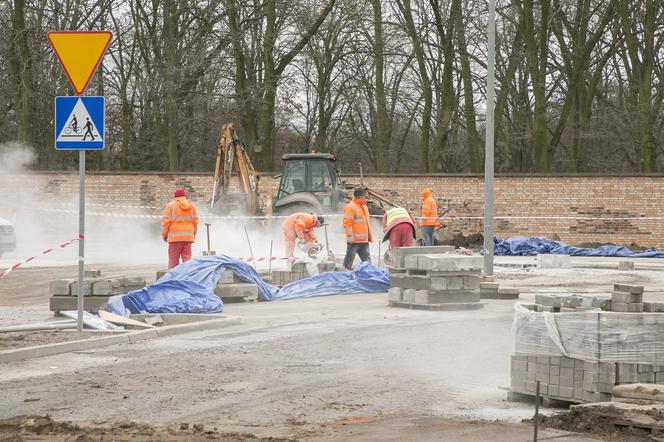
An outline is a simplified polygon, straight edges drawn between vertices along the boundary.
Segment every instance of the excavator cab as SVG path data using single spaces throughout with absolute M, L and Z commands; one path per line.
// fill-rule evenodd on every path
M 282 157 L 284 163 L 279 186 L 273 208 L 274 213 L 292 213 L 300 211 L 306 211 L 320 213 L 329 213 L 337 211 L 339 203 L 344 201 L 344 193 L 338 190 L 339 180 L 337 173 L 335 155 L 315 153 L 316 154 L 287 154 Z

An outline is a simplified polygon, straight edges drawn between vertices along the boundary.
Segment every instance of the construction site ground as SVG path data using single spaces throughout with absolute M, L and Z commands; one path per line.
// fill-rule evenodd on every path
M 532 440 L 532 425 L 520 422 L 533 416 L 534 404 L 510 402 L 506 399 L 509 386 L 513 301 L 487 300 L 482 310 L 436 312 L 388 308 L 386 294 L 358 294 L 264 303 L 227 304 L 225 313 L 241 317 L 243 323 L 221 330 L 213 330 L 5 364 L 0 367 L 0 420 L 23 416 L 49 416 L 56 422 L 72 421 L 83 426 L 76 430 L 61 425 L 62 434 L 81 432 L 91 436 L 106 432 L 119 440 L 134 440 L 147 431 L 147 439 L 193 440 L 193 427 L 227 440 L 241 440 L 253 437 L 327 441 L 346 440 Z M 496 282 L 521 289 L 521 302 L 533 301 L 536 292 L 609 293 L 614 282 L 644 285 L 646 300 L 664 300 L 664 260 L 636 259 L 637 271 L 617 271 L 617 258 L 572 258 L 573 269 L 552 270 L 518 267 L 536 262 L 534 258 L 496 258 L 497 263 L 516 267 L 496 267 Z M 0 282 L 0 323 L 8 325 L 42 321 L 53 318 L 48 309 L 48 283 L 54 279 L 76 276 L 76 267 L 30 267 L 14 272 Z M 547 429 L 540 432 L 540 439 L 568 441 L 605 440 L 605 436 L 582 435 Z M 99 265 L 104 274 L 119 273 L 153 278 L 158 265 L 126 268 Z M 19 434 L 21 426 L 0 421 L 4 434 Z

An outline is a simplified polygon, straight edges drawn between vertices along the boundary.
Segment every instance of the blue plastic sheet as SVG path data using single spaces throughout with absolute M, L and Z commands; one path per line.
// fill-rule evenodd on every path
M 155 283 L 130 293 L 109 298 L 108 307 L 109 311 L 124 316 L 134 313 L 214 313 L 223 311 L 223 303 L 213 292 L 225 269 L 231 270 L 244 282 L 256 284 L 258 288 L 258 296 L 261 301 L 281 300 L 348 293 L 365 293 L 386 292 L 389 287 L 389 274 L 368 263 L 361 263 L 354 272 L 330 272 L 291 283 L 280 289 L 263 281 L 255 269 L 248 264 L 225 255 L 197 257 L 174 268 Z
M 574 256 L 617 257 L 648 258 L 664 258 L 664 252 L 660 252 L 653 248 L 646 249 L 639 252 L 634 252 L 623 246 L 606 245 L 595 248 L 583 248 L 570 246 L 558 241 L 551 240 L 541 237 L 521 237 L 517 236 L 506 240 L 494 237 L 494 255 L 499 256 L 533 256 L 539 254 L 560 254 Z
M 363 262 L 352 272 L 329 272 L 293 282 L 282 287 L 274 296 L 271 300 L 283 300 L 340 294 L 361 293 L 378 293 L 385 292 L 389 289 L 390 283 L 389 273 L 377 268 L 368 262 Z

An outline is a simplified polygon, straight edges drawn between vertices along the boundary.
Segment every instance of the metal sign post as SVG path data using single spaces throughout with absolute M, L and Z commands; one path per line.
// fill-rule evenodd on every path
M 109 31 L 56 31 L 48 33 L 48 39 L 67 77 L 78 96 L 74 97 L 67 96 L 55 98 L 55 150 L 79 150 L 79 239 L 77 311 L 77 330 L 82 333 L 83 327 L 85 267 L 85 190 L 86 150 L 103 150 L 105 141 L 105 104 L 104 97 L 86 97 L 82 96 L 111 41 L 113 34 Z
M 488 39 L 487 88 L 486 113 L 485 156 L 485 178 L 484 213 L 484 274 L 488 276 L 493 275 L 494 250 L 493 237 L 493 195 L 494 173 L 494 140 L 495 76 L 495 0 L 489 0 L 488 32 Z
M 85 171 L 86 167 L 85 162 L 86 158 L 86 154 L 85 150 L 80 150 L 79 153 L 79 252 L 78 265 L 79 269 L 78 276 L 78 281 L 77 316 L 77 328 L 78 332 L 82 332 L 83 328 L 84 293 L 84 257 L 85 211 Z

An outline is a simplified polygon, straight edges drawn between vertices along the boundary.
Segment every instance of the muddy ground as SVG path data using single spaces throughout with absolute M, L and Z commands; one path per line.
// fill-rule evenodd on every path
M 91 353 L 59 355 L 3 365 L 0 370 L 0 420 L 24 416 L 49 416 L 57 422 L 90 425 L 86 433 L 94 440 L 105 440 L 94 431 L 107 427 L 116 440 L 129 437 L 123 427 L 129 419 L 143 431 L 155 431 L 151 440 L 172 440 L 193 435 L 194 424 L 218 433 L 211 437 L 272 438 L 307 440 L 532 440 L 532 425 L 519 423 L 533 415 L 533 405 L 506 401 L 509 378 L 513 302 L 490 300 L 482 310 L 461 312 L 431 312 L 389 308 L 384 294 L 338 296 L 267 303 L 227 304 L 225 313 L 242 317 L 242 323 L 228 328 L 102 348 Z M 642 283 L 646 286 L 646 299 L 661 299 L 664 295 L 664 273 L 657 261 L 640 261 L 651 269 L 628 273 L 604 268 L 578 268 L 548 271 L 498 268 L 499 283 L 521 288 L 523 301 L 532 301 L 536 292 L 608 293 L 613 282 Z M 46 289 L 49 279 L 77 273 L 75 268 L 32 269 L 29 276 L 16 272 L 27 284 L 15 282 L 12 290 L 0 283 L 0 321 L 16 321 L 18 316 L 48 320 Z M 602 440 L 603 437 L 545 430 L 541 440 Z M 618 265 L 617 261 L 584 260 L 582 264 L 603 267 Z M 150 275 L 157 268 L 133 270 Z M 20 288 L 23 298 L 7 292 Z M 17 426 L 7 434 L 21 435 Z

